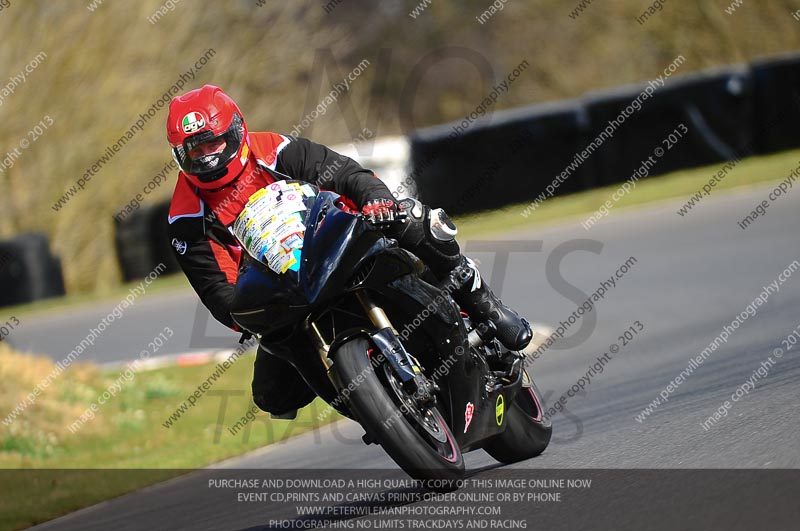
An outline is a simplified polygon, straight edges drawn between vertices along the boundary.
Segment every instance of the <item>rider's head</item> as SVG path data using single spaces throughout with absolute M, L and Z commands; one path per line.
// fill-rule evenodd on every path
M 218 87 L 211 85 L 206 85 L 173 99 L 169 107 L 169 115 L 167 119 L 167 137 L 172 149 L 173 156 L 181 169 L 192 183 L 199 188 L 208 189 L 220 188 L 234 181 L 244 170 L 249 163 L 249 142 L 248 131 L 240 110 L 234 101 Z

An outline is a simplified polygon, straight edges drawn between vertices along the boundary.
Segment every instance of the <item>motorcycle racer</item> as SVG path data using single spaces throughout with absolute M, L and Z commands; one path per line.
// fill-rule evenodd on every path
M 206 85 L 172 99 L 167 120 L 167 138 L 180 169 L 168 216 L 168 233 L 179 264 L 202 302 L 219 322 L 237 331 L 230 312 L 242 249 L 229 229 L 253 193 L 278 179 L 289 178 L 308 182 L 341 195 L 344 206 L 362 213 L 375 222 L 392 221 L 401 210 L 407 214 L 406 222 L 388 224 L 384 232 L 426 264 L 436 278 L 455 287 L 451 294 L 460 307 L 476 322 L 491 322 L 501 343 L 511 350 L 521 350 L 532 340 L 532 331 L 527 321 L 501 302 L 491 291 L 472 260 L 464 256 L 456 239 L 457 229 L 443 209 L 430 207 L 413 198 L 395 199 L 389 189 L 373 172 L 362 167 L 356 162 L 310 140 L 271 132 L 250 132 L 238 105 L 219 87 Z M 298 337 L 262 337 L 256 357 L 252 387 L 254 403 L 278 418 L 294 418 L 297 410 L 311 402 L 316 396 L 294 367 L 275 354 L 281 348 L 304 348 Z

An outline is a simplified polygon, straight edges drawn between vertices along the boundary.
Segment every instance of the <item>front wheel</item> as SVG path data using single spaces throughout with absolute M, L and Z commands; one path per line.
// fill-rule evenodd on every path
M 492 439 L 484 446 L 484 450 L 497 460 L 503 463 L 509 464 L 535 457 L 542 453 L 548 445 L 552 434 L 552 426 L 550 421 L 544 417 L 544 403 L 536 386 L 525 371 L 523 375 L 523 386 L 519 391 L 512 405 L 506 414 L 506 427 L 504 432 Z
M 357 337 L 339 346 L 331 356 L 334 361 L 333 368 L 343 390 L 349 390 L 348 402 L 353 413 L 370 436 L 376 439 L 393 460 L 413 478 L 424 480 L 446 480 L 441 484 L 433 486 L 438 490 L 450 490 L 447 483 L 464 477 L 464 461 L 461 451 L 450 430 L 436 407 L 419 408 L 402 387 L 385 361 L 373 365 L 370 356 L 372 344 L 363 337 Z

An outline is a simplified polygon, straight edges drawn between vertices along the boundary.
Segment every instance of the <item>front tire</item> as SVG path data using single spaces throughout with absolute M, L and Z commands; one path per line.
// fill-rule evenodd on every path
M 506 415 L 506 427 L 504 432 L 492 439 L 484 446 L 484 450 L 495 459 L 506 464 L 514 463 L 538 456 L 545 450 L 549 443 L 552 433 L 552 426 L 550 420 L 544 417 L 544 403 L 536 386 L 526 373 L 524 375 L 525 383 L 518 393 L 512 405 Z
M 438 424 L 441 431 L 438 435 L 446 444 L 439 444 L 428 435 L 423 427 L 406 414 L 390 395 L 394 391 L 385 387 L 377 373 L 382 372 L 384 363 L 374 369 L 367 351 L 373 346 L 364 337 L 357 337 L 339 346 L 331 357 L 334 361 L 333 369 L 344 390 L 353 381 L 353 388 L 348 397 L 350 409 L 370 436 L 374 438 L 400 467 L 413 478 L 423 480 L 446 480 L 442 483 L 431 485 L 436 490 L 452 490 L 451 482 L 462 479 L 464 475 L 464 461 L 461 451 L 450 430 L 435 407 L 424 412 L 427 419 Z

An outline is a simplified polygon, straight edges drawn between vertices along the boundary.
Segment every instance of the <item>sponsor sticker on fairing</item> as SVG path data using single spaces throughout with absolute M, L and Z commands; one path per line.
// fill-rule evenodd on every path
M 496 422 L 498 426 L 502 425 L 504 418 L 505 408 L 504 399 L 502 394 L 497 396 L 496 407 Z
M 465 424 L 464 433 L 466 433 L 471 423 L 473 416 L 474 410 L 474 406 L 472 402 L 468 402 L 466 406 L 465 415 Z

